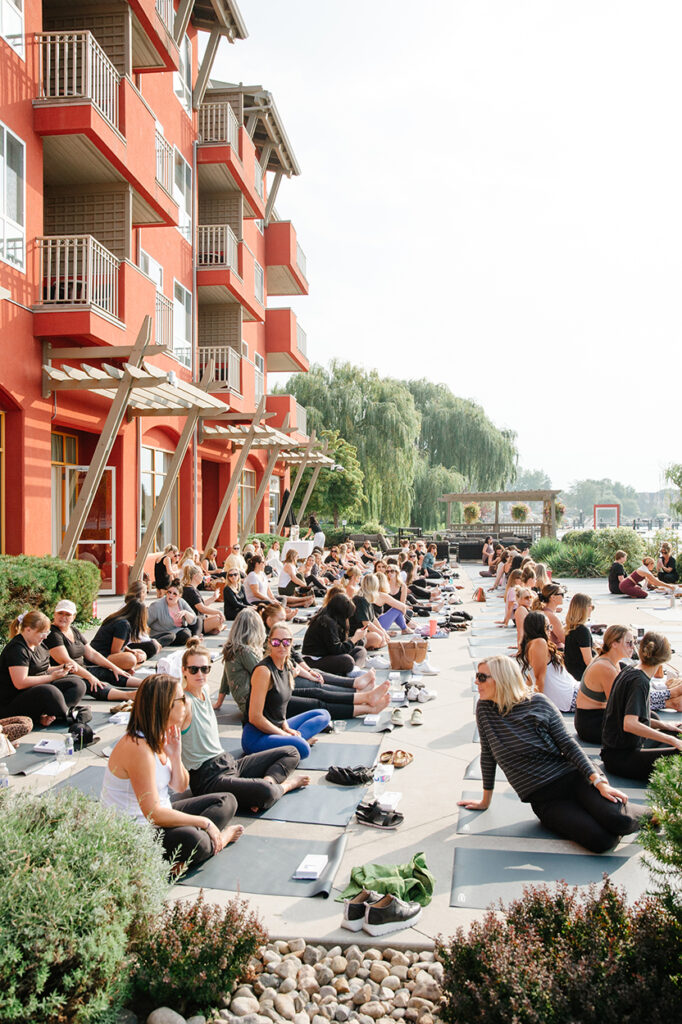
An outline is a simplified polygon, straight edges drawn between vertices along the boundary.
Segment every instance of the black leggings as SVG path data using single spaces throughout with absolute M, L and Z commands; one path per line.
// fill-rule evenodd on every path
M 148 659 L 153 658 L 159 650 L 159 648 L 153 640 L 143 641 L 131 642 L 126 645 L 128 650 L 142 650 Z
M 656 765 L 658 758 L 680 753 L 677 748 L 665 745 L 634 749 L 620 748 L 603 748 L 601 752 L 602 759 L 607 769 L 615 774 L 631 779 L 647 781 Z
M 536 790 L 529 799 L 533 812 L 548 829 L 565 838 L 575 841 L 592 852 L 603 853 L 614 847 L 623 835 L 638 831 L 641 818 L 648 815 L 646 808 L 629 802 L 625 805 L 608 800 L 583 777 L 574 770 Z
M 197 769 L 190 771 L 190 788 L 194 794 L 207 794 L 226 791 L 234 795 L 240 812 L 250 812 L 255 808 L 266 810 L 284 795 L 281 785 L 298 766 L 300 759 L 299 751 L 293 746 L 281 746 L 235 759 L 229 754 L 219 755 L 204 763 Z
M 322 597 L 326 594 L 327 590 L 319 581 L 315 576 L 310 575 L 305 577 L 306 584 L 311 587 L 316 596 Z
M 199 828 L 188 825 L 172 827 L 159 827 L 165 858 L 171 860 L 175 856 L 178 863 L 186 863 L 192 855 L 191 867 L 195 867 L 213 856 L 213 846 L 207 832 Z M 185 813 L 209 818 L 221 831 L 230 821 L 236 812 L 237 802 L 232 793 L 212 793 L 205 795 L 180 800 L 173 803 L 173 809 Z
M 354 695 L 352 691 L 343 691 L 339 689 L 334 692 L 326 692 L 332 688 L 316 686 L 311 683 L 310 689 L 295 689 L 289 701 L 287 715 L 291 717 L 308 711 L 322 709 L 327 710 L 333 719 L 349 719 L 354 717 Z
M 198 635 L 201 631 L 201 619 L 198 614 L 196 621 L 191 625 L 179 628 L 177 630 L 159 634 L 154 637 L 162 647 L 183 647 L 191 636 Z
M 336 675 L 346 676 L 355 669 L 364 667 L 367 657 L 366 647 L 355 647 L 351 653 L 335 655 L 329 655 L 317 658 L 304 654 L 303 659 L 311 668 Z
M 41 728 L 40 718 L 44 715 L 65 720 L 68 709 L 78 704 L 84 697 L 86 690 L 85 680 L 75 675 L 66 675 L 48 684 L 38 684 L 19 691 L 13 699 L 0 708 L 0 717 L 24 716 L 32 718 L 33 728 Z
M 431 598 L 431 594 L 430 590 L 417 584 L 414 583 L 409 585 L 409 591 L 417 600 L 428 600 Z
M 602 743 L 602 729 L 604 714 L 604 709 L 586 709 L 576 708 L 574 715 L 574 725 L 578 736 L 583 742 L 598 745 Z

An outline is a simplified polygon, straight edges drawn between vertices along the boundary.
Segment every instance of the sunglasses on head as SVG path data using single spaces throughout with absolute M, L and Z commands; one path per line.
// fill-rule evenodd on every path
M 210 665 L 192 665 L 190 666 L 186 666 L 186 669 L 190 674 L 195 675 L 199 673 L 206 674 L 210 673 Z
M 276 647 L 283 646 L 287 648 L 292 644 L 292 638 L 274 638 L 270 640 L 271 646 Z

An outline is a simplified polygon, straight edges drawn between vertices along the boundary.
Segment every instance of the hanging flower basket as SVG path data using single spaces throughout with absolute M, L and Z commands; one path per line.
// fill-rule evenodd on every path
M 566 511 L 566 507 L 564 503 L 558 500 L 555 503 L 555 519 L 557 524 L 561 524 Z
M 481 514 L 480 506 L 474 502 L 463 505 L 463 516 L 466 524 L 473 524 L 479 521 Z
M 523 504 L 516 504 L 511 507 L 511 516 L 515 523 L 524 523 L 527 521 L 530 511 L 527 505 Z

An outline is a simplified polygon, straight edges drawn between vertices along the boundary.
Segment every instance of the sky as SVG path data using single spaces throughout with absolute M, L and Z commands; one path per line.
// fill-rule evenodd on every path
M 496 425 L 517 431 L 520 466 L 547 471 L 556 487 L 567 487 L 573 479 L 609 477 L 645 491 L 662 487 L 665 465 L 681 461 L 679 400 L 682 251 L 682 61 L 682 5 L 665 0 L 441 0 L 238 0 L 250 37 L 233 45 L 222 41 L 213 71 L 215 78 L 262 86 L 272 92 L 303 174 L 282 184 L 276 205 L 280 217 L 292 221 L 307 257 L 310 296 L 271 301 L 292 307 L 307 333 L 310 361 L 345 359 L 387 376 L 443 381 L 455 394 L 479 402 Z

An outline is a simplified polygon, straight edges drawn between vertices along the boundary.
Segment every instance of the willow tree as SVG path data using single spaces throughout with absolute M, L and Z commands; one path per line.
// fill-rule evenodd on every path
M 411 520 L 412 525 L 419 526 L 428 531 L 444 527 L 446 523 L 447 505 L 440 500 L 443 494 L 461 491 L 466 487 L 466 480 L 458 473 L 441 465 L 431 466 L 425 456 L 420 456 L 417 461 L 414 480 L 414 497 Z
M 517 457 L 515 434 L 511 431 L 498 429 L 487 416 L 482 407 L 472 401 L 456 397 L 447 386 L 422 379 L 407 383 L 421 417 L 420 450 L 432 466 L 440 465 L 453 469 L 466 479 L 467 485 L 471 490 L 492 490 L 503 487 L 507 481 L 514 478 Z

